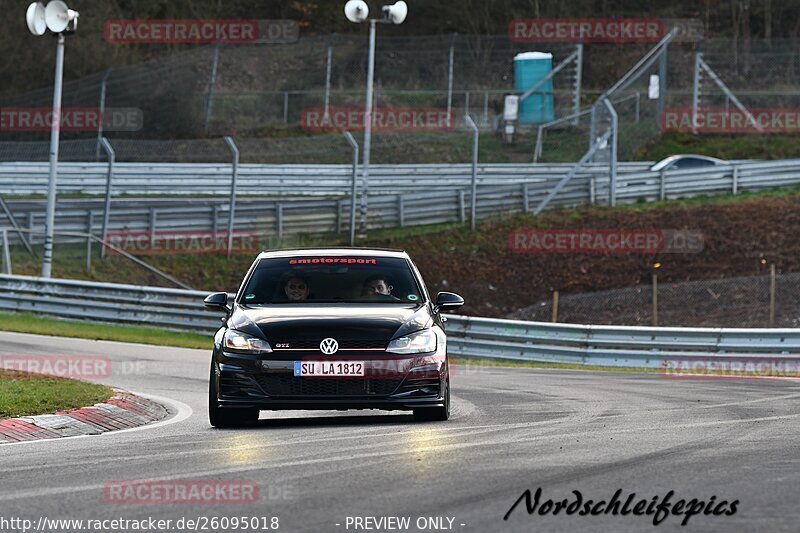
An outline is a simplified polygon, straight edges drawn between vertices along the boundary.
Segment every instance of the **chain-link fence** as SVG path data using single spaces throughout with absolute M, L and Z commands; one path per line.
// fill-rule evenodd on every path
M 123 66 L 65 82 L 63 109 L 102 109 L 105 116 L 123 121 L 102 120 L 102 126 L 63 130 L 64 142 L 103 135 L 120 139 L 186 139 L 231 137 L 267 139 L 242 160 L 270 162 L 349 162 L 348 147 L 341 142 L 339 130 L 347 129 L 358 135 L 362 128 L 368 47 L 366 35 L 304 37 L 294 44 L 225 44 L 201 46 L 132 66 Z M 532 161 L 540 122 L 519 125 L 514 142 L 506 143 L 501 138 L 504 95 L 521 93 L 515 87 L 514 57 L 521 52 L 534 50 L 552 53 L 552 68 L 557 68 L 579 49 L 575 43 L 514 43 L 506 36 L 449 35 L 400 38 L 379 27 L 376 54 L 375 89 L 376 121 L 386 121 L 386 127 L 375 127 L 374 163 L 468 161 L 469 132 L 462 118 L 469 112 L 485 133 L 481 141 L 481 162 Z M 663 66 L 659 61 L 640 71 L 628 87 L 610 96 L 619 116 L 619 159 L 639 158 L 642 149 L 664 129 L 664 109 L 733 108 L 732 93 L 746 108 L 792 108 L 799 102 L 796 89 L 800 80 L 800 43 L 787 40 L 727 40 L 670 43 Z M 570 61 L 552 78 L 552 88 L 541 87 L 539 96 L 553 96 L 553 119 L 563 120 L 546 128 L 537 154 L 540 161 L 576 161 L 590 145 L 591 117 L 584 111 L 649 52 L 654 43 L 588 43 L 581 46 L 581 61 Z M 0 99 L 2 108 L 47 110 L 51 104 L 51 87 Z M 12 142 L 46 140 L 47 128 L 2 128 L 0 140 Z M 406 128 L 390 124 L 402 110 L 413 110 L 416 118 L 431 110 L 435 120 L 417 122 Z M 149 159 L 145 151 L 151 147 L 153 161 L 161 157 L 161 141 L 139 145 L 138 161 Z M 696 76 L 696 51 L 730 91 L 725 92 L 708 71 Z M 655 84 L 666 93 L 654 96 L 652 75 L 663 77 Z M 16 160 L 24 160 L 29 152 L 21 146 Z M 7 154 L 16 148 L 7 144 L 0 151 Z M 61 152 L 69 159 L 71 149 L 65 145 Z
M 734 324 L 738 327 L 800 327 L 800 273 L 782 273 L 772 277 L 768 275 L 675 283 L 655 282 L 655 291 L 653 284 L 581 294 L 563 294 L 512 313 L 508 318 L 527 320 L 595 324 L 691 327 L 729 327 Z

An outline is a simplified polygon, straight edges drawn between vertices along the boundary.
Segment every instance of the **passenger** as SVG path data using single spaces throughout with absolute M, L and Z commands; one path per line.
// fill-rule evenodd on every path
M 362 289 L 362 296 L 367 297 L 384 296 L 388 296 L 396 300 L 398 299 L 391 294 L 393 286 L 389 284 L 383 276 L 376 275 L 370 277 L 365 280 Z
M 294 276 L 287 280 L 284 287 L 284 291 L 289 301 L 306 301 L 309 295 L 309 287 L 307 281 L 300 277 Z

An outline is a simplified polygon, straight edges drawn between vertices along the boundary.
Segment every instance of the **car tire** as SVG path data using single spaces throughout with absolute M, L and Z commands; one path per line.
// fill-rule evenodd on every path
M 258 409 L 246 408 L 245 409 L 233 408 L 226 409 L 219 406 L 217 400 L 217 396 L 216 377 L 214 371 L 214 364 L 212 360 L 209 382 L 209 397 L 208 405 L 209 421 L 211 426 L 219 428 L 230 428 L 251 426 L 256 424 L 260 413 Z
M 416 409 L 412 412 L 416 421 L 445 421 L 449 419 L 450 415 L 450 396 L 449 379 L 445 381 L 444 405 L 433 408 Z

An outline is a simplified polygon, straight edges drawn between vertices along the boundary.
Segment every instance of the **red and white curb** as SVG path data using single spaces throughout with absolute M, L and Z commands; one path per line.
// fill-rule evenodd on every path
M 167 409 L 159 403 L 125 392 L 118 392 L 105 402 L 82 408 L 49 414 L 0 420 L 0 444 L 86 435 L 98 435 L 106 432 L 129 429 L 149 424 L 163 419 L 169 414 Z

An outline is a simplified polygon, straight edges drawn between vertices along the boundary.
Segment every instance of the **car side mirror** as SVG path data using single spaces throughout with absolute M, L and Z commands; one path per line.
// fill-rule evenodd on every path
M 457 309 L 464 305 L 464 300 L 460 295 L 449 292 L 439 292 L 436 299 L 435 308 L 436 311 L 448 311 Z
M 204 299 L 204 304 L 207 310 L 221 311 L 227 314 L 230 314 L 231 308 L 228 304 L 228 295 L 225 291 L 211 294 Z

